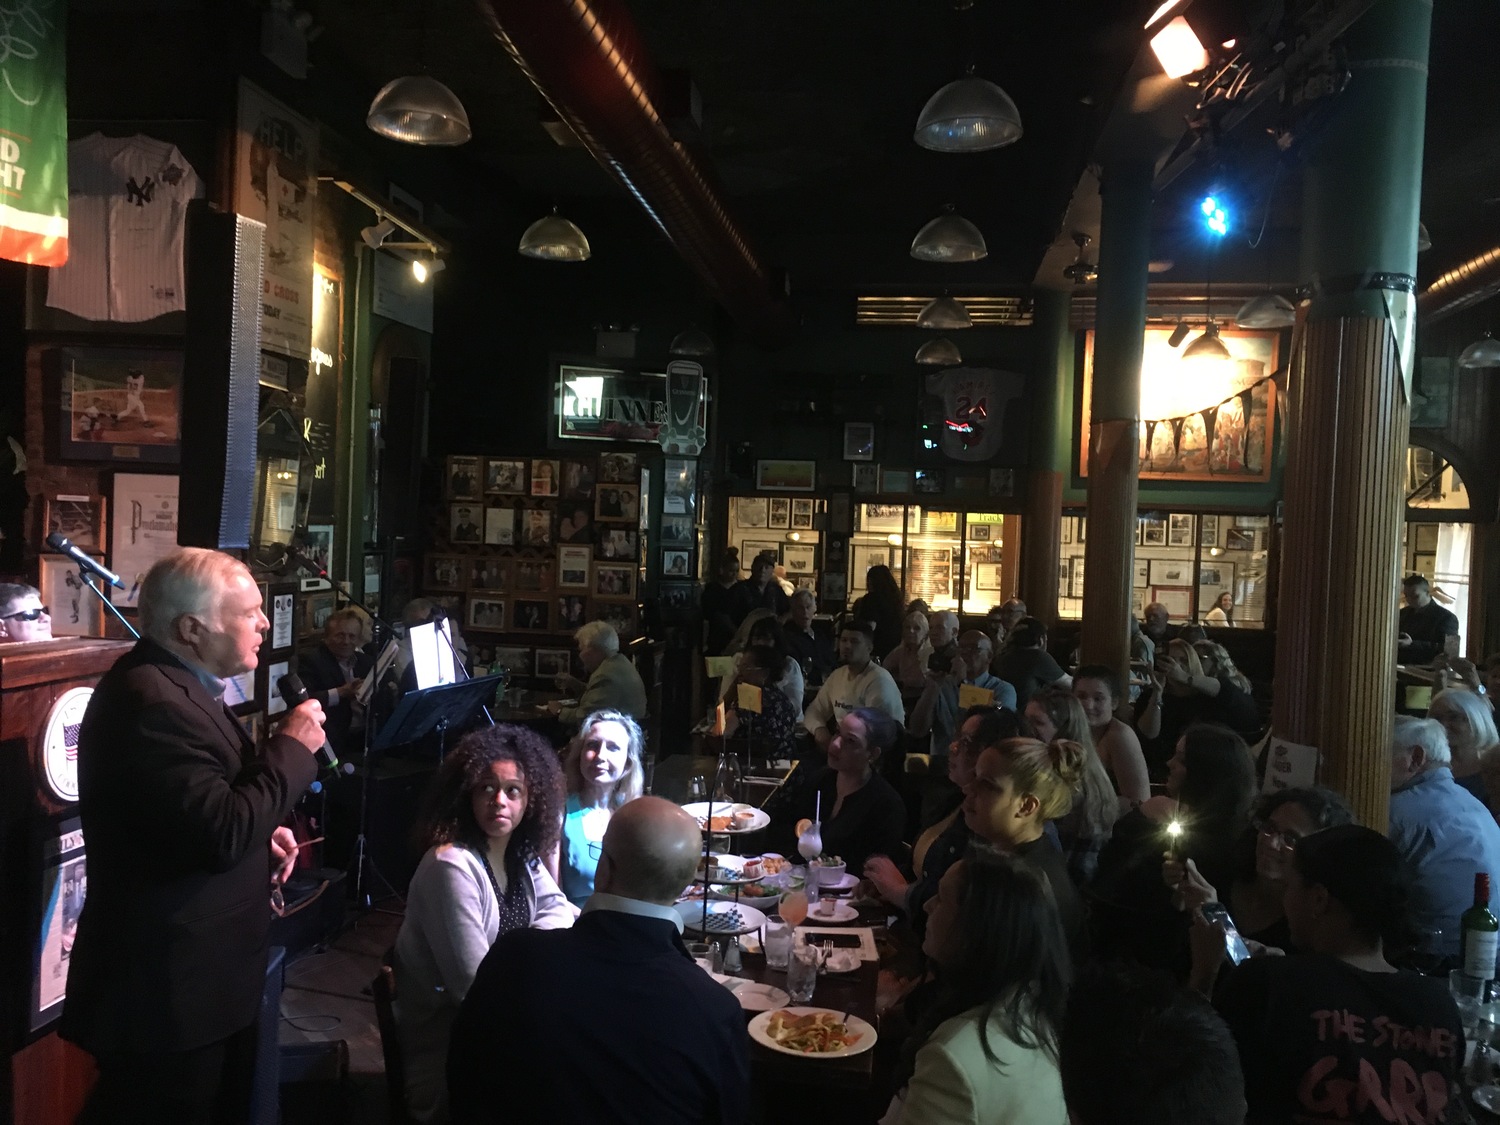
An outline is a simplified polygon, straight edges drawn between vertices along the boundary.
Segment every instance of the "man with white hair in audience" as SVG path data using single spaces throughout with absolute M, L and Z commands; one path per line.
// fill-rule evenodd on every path
M 1453 779 L 1450 750 L 1443 727 L 1436 720 L 1397 716 L 1391 750 L 1391 791 L 1388 835 L 1407 861 L 1412 875 L 1411 906 L 1412 921 L 1437 952 L 1451 961 L 1459 956 L 1461 914 L 1474 905 L 1475 874 L 1490 874 L 1489 909 L 1500 915 L 1500 828 L 1486 806 Z
M 548 706 L 564 723 L 576 725 L 587 715 L 599 710 L 617 710 L 644 724 L 647 710 L 646 692 L 643 681 L 630 659 L 619 652 L 619 636 L 609 622 L 592 621 L 579 628 L 573 635 L 579 651 L 579 658 L 588 677 L 586 683 L 571 676 L 559 677 L 558 681 L 583 692 L 577 702 L 567 706 L 554 702 Z
M 929 627 L 928 643 L 933 647 L 928 660 L 928 670 L 940 676 L 947 674 L 959 654 L 957 641 L 960 623 L 956 613 L 950 610 L 933 611 L 928 615 Z

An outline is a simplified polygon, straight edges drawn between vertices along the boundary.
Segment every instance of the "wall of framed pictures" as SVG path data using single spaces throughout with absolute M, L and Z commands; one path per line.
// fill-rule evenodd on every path
M 1156 601 L 1168 608 L 1174 622 L 1201 620 L 1226 592 L 1233 601 L 1228 614 L 1234 627 L 1266 629 L 1271 523 L 1269 515 L 1237 513 L 1149 513 L 1138 517 L 1134 565 L 1132 611 L 1138 619 L 1146 605 Z M 1059 616 L 1068 619 L 1082 618 L 1087 521 L 1084 515 L 1065 513 L 1060 523 Z
M 1019 543 L 1020 516 L 1014 514 L 925 508 L 914 505 L 869 503 L 855 505 L 855 529 L 850 542 L 849 585 L 851 600 L 866 592 L 868 568 L 885 564 L 903 589 L 905 599 L 923 598 L 933 610 L 948 610 L 979 615 L 1013 595 L 1017 578 L 1015 557 Z
M 796 588 L 807 588 L 824 597 L 819 588 L 821 559 L 820 548 L 824 541 L 821 529 L 826 505 L 824 501 L 805 496 L 774 494 L 732 497 L 729 506 L 727 547 L 738 548 L 742 577 L 748 577 L 751 560 L 763 552 L 770 552 L 785 569 L 786 579 Z

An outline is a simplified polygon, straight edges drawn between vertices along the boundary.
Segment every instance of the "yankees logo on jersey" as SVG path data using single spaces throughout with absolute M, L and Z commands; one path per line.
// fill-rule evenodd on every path
M 171 144 L 142 135 L 109 138 L 97 133 L 69 144 L 70 254 L 66 265 L 49 270 L 47 304 L 87 319 L 134 323 L 184 309 L 183 243 L 188 201 L 203 194 L 203 184 L 181 153 Z

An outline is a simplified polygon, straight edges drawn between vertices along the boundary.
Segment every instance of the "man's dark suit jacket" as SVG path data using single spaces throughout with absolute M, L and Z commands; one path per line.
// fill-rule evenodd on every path
M 100 680 L 83 720 L 79 741 L 79 812 L 88 852 L 88 890 L 72 954 L 61 1035 L 95 1054 L 176 1053 L 215 1043 L 254 1023 L 266 975 L 271 866 L 268 839 L 315 777 L 316 758 L 289 736 L 273 736 L 259 761 L 243 728 L 185 665 L 152 640 L 142 640 Z
M 328 703 L 328 689 L 341 687 L 346 681 L 335 655 L 321 642 L 317 647 L 299 657 L 298 673 L 309 693 L 323 707 L 326 718 L 324 730 L 336 754 L 341 758 L 358 747 L 347 746 L 353 719 L 353 698 L 341 692 L 336 706 L 330 707 Z M 355 680 L 364 677 L 373 665 L 373 658 L 363 651 L 356 651 L 353 663 Z
M 582 915 L 570 930 L 517 930 L 500 937 L 483 961 L 452 1028 L 447 1066 L 453 1122 L 555 1125 L 738 1125 L 749 1120 L 749 1057 L 745 1015 L 736 1000 L 689 959 L 672 922 L 599 909 Z M 497 1082 L 500 1074 L 517 1076 L 515 1081 Z

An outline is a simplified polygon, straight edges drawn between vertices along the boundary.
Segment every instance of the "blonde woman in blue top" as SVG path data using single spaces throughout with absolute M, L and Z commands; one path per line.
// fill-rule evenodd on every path
M 567 750 L 564 766 L 567 793 L 557 877 L 564 895 L 580 908 L 593 892 L 599 848 L 614 810 L 642 795 L 644 785 L 643 734 L 637 721 L 617 710 L 599 710 L 588 715 Z

